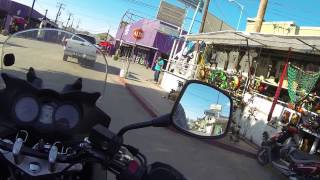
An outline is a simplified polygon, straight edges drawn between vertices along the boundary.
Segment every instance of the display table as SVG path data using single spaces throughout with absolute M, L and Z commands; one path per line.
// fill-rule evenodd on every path
M 165 71 L 162 78 L 161 83 L 161 85 L 160 85 L 166 92 L 170 92 L 173 88 L 173 90 L 177 90 L 178 89 L 178 85 L 179 81 L 184 83 L 187 79 L 186 79 L 183 77 L 172 73 L 167 71 Z
M 319 145 L 320 135 L 318 134 L 313 132 L 308 129 L 303 127 L 304 126 L 299 126 L 300 129 L 309 134 L 314 136 L 315 138 L 315 139 L 312 146 L 310 152 L 308 153 L 313 154 L 315 154 L 317 149 L 318 143 Z

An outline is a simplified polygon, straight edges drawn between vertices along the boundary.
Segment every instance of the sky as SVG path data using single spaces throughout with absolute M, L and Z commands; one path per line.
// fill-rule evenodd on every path
M 222 110 L 221 114 L 228 117 L 230 113 L 230 101 L 228 97 L 216 90 L 210 87 L 204 85 L 198 84 L 190 84 L 184 93 L 180 101 L 180 103 L 184 109 L 185 113 L 186 113 L 186 117 L 195 120 L 204 117 L 204 111 L 210 109 L 210 105 L 215 104 L 219 104 L 222 106 Z
M 115 35 L 120 21 L 125 12 L 129 9 L 140 16 L 151 19 L 155 18 L 160 2 L 160 0 L 36 0 L 35 5 L 35 9 L 44 14 L 45 10 L 48 9 L 48 17 L 54 20 L 58 10 L 57 3 L 64 3 L 64 9 L 61 16 L 59 18 L 60 21 L 66 22 L 68 18 L 69 13 L 73 13 L 74 23 L 74 28 L 79 23 L 80 29 L 89 31 L 93 33 L 107 32 L 109 28 L 111 34 Z M 269 0 L 265 18 L 266 21 L 294 21 L 300 26 L 320 26 L 320 11 L 317 10 L 320 6 L 320 0 Z M 215 15 L 233 27 L 236 28 L 239 19 L 240 9 L 236 3 L 232 3 L 227 0 L 211 0 L 209 8 L 209 12 Z M 252 18 L 256 16 L 260 0 L 238 0 L 236 1 L 244 6 L 243 16 L 242 16 L 239 30 L 245 30 L 246 20 L 248 17 Z M 193 9 L 188 9 L 187 18 L 184 24 L 184 28 L 188 30 L 194 11 Z M 198 13 L 197 18 L 192 30 L 193 33 L 199 32 L 198 31 L 202 14 Z M 30 6 L 32 5 L 32 0 L 13 0 Z M 176 0 L 166 0 L 167 2 L 183 7 L 183 5 Z

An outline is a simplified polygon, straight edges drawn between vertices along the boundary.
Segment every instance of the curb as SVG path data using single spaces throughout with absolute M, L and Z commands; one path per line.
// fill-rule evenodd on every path
M 146 99 L 141 96 L 124 78 L 120 78 L 119 76 L 119 81 L 128 91 L 140 104 L 147 113 L 152 117 L 158 117 L 158 115 L 157 111 L 152 108 L 146 100 Z M 241 149 L 216 140 L 200 140 L 202 141 L 209 144 L 226 150 L 243 155 L 247 157 L 255 159 L 256 158 L 256 154 L 252 152 Z M 169 127 L 168 129 L 177 133 L 179 133 L 173 128 Z
M 145 99 L 141 96 L 133 89 L 129 83 L 127 83 L 125 79 L 119 77 L 119 80 L 121 83 L 129 92 L 140 104 L 148 114 L 152 117 L 156 117 L 158 116 L 155 110 L 152 109 L 150 105 L 149 107 L 149 103 L 147 103 Z

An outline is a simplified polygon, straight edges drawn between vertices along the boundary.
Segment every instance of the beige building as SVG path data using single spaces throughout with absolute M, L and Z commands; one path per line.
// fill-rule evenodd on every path
M 261 33 L 279 35 L 290 35 L 311 36 L 309 35 L 315 36 L 320 35 L 320 27 L 315 27 L 299 26 L 292 21 L 288 21 L 280 22 L 282 21 L 278 21 L 274 22 L 263 22 L 263 24 L 261 28 Z M 249 18 L 248 17 L 247 22 L 246 31 L 249 32 L 253 32 L 255 19 Z

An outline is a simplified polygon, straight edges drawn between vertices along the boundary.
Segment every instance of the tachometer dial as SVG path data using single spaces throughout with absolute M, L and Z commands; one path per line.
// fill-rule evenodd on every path
M 32 97 L 34 96 L 24 95 L 26 96 L 21 96 L 17 98 L 13 106 L 13 113 L 16 119 L 16 120 L 21 122 L 26 123 L 34 121 L 38 117 L 40 109 L 39 104 L 36 98 Z

